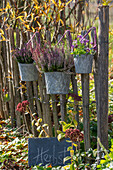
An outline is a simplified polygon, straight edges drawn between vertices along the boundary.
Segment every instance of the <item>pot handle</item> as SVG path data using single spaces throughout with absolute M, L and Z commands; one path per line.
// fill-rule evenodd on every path
M 30 40 L 27 42 L 27 46 L 31 41 L 34 37 L 36 35 L 36 33 L 38 33 L 38 39 L 39 39 L 39 42 L 40 42 L 40 33 L 37 31 L 33 35 Z M 40 43 L 39 44 L 40 44 Z
M 96 32 L 96 27 L 91 27 L 87 32 L 81 39 L 80 41 L 81 41 L 88 35 L 91 30 L 94 30 L 94 44 L 93 48 L 97 51 L 97 45 Z

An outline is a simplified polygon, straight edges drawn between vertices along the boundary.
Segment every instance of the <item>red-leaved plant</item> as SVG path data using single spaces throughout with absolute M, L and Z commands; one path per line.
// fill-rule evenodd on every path
M 28 104 L 29 106 L 29 104 L 28 100 L 23 101 L 22 103 L 18 103 L 16 110 L 22 113 L 26 112 L 27 106 Z
M 30 115 L 33 119 L 33 121 L 37 122 L 35 124 L 36 126 L 40 126 L 40 127 L 47 137 L 49 137 L 49 136 L 45 130 L 43 126 L 43 125 L 40 124 L 41 121 L 42 123 L 42 119 L 40 118 L 36 119 L 34 115 L 32 113 L 31 109 L 30 109 L 28 100 L 23 101 L 22 103 L 18 103 L 16 110 L 17 111 L 18 111 L 24 114 L 24 118 L 25 118 L 25 114 L 24 113 L 28 112 L 26 113 L 30 114 Z M 28 126 L 26 120 L 25 122 L 26 126 L 29 132 Z M 40 132 L 39 136 L 40 136 L 43 134 Z M 47 124 L 44 125 L 49 126 Z M 40 131 L 39 129 L 38 131 Z
M 68 138 L 70 138 L 71 141 L 77 143 L 75 142 L 79 142 L 83 140 L 84 138 L 83 132 L 82 134 L 79 129 L 74 129 L 70 128 L 72 129 L 67 129 L 65 133 L 65 137 Z

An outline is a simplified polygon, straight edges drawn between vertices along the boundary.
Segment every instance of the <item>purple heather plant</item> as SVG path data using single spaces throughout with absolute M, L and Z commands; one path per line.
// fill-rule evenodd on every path
M 25 64 L 33 63 L 34 60 L 32 58 L 32 54 L 30 50 L 28 48 L 26 44 L 24 47 L 24 48 L 21 49 L 17 48 L 13 51 L 13 54 L 14 58 L 18 61 L 16 62 L 23 63 L 27 63 Z
M 46 72 L 51 72 L 58 71 L 60 72 L 65 71 L 69 71 L 74 65 L 73 58 L 71 54 L 70 56 L 70 51 L 68 49 L 64 48 L 64 45 L 61 46 L 57 45 L 53 47 L 50 43 L 46 43 L 46 41 L 42 47 L 39 43 L 36 43 L 36 47 L 33 49 L 31 48 L 32 53 L 34 61 L 36 62 L 36 65 L 39 71 Z

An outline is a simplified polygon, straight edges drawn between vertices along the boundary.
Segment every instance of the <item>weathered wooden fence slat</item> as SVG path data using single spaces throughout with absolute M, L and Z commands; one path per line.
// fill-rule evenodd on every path
M 75 77 L 76 76 L 76 72 L 75 75 L 73 74 L 71 75 L 71 79 L 73 91 L 74 94 L 78 95 L 77 81 Z M 75 118 L 77 122 L 78 123 L 77 128 L 79 128 L 79 114 L 78 107 L 78 103 L 75 99 L 74 102 L 74 110 L 76 113 L 74 120 Z M 66 33 L 67 45 L 70 50 L 71 53 L 72 40 L 72 37 L 70 32 L 69 31 Z M 70 70 L 74 72 L 73 73 L 75 72 L 75 69 L 73 68 Z
M 95 93 L 96 107 L 96 113 L 98 109 L 98 41 L 97 43 L 97 51 L 94 56 L 93 68 L 94 78 L 95 89 Z M 94 45 L 94 36 L 96 36 L 96 40 L 97 39 L 97 35 L 95 35 L 94 34 L 94 30 L 92 30 L 91 33 L 91 38 Z
M 99 33 L 98 45 L 98 102 L 97 119 L 98 125 L 97 130 L 98 128 L 97 133 L 98 137 L 105 148 L 108 149 L 108 60 L 109 42 L 109 6 L 100 6 L 99 9 L 99 30 L 98 35 Z M 98 152 L 100 149 L 100 147 L 98 143 Z
M 35 113 L 33 99 L 33 83 L 31 82 L 27 82 L 26 80 L 27 89 L 27 93 L 28 97 L 27 95 L 28 98 L 30 110 L 31 110 L 32 114 Z M 36 121 L 32 126 L 32 132 L 35 137 L 37 137 L 38 133 L 38 131 L 36 129 L 36 124 L 35 126 Z M 32 120 L 32 115 L 31 118 L 31 123 L 33 119 Z M 29 121 L 30 121 L 30 120 L 29 119 Z
M 48 132 L 50 137 L 52 137 L 53 136 L 52 131 L 52 123 L 51 116 L 50 105 L 50 101 L 49 103 L 50 99 L 50 95 L 46 93 L 45 80 L 44 73 L 42 77 L 43 81 L 43 89 L 44 99 L 44 103 L 46 118 L 45 123 L 47 123 L 49 127 Z
M 3 72 L 2 71 L 1 64 L 0 67 L 0 114 L 3 119 L 5 119 L 5 117 L 3 109 L 3 102 L 2 91 L 3 87 L 2 76 Z
M 51 95 L 52 101 L 53 114 L 53 118 L 55 131 L 55 138 L 57 135 L 57 130 L 59 129 L 58 118 L 57 105 L 56 100 L 56 96 L 55 95 Z
M 33 81 L 33 86 L 35 99 L 36 104 L 39 118 L 43 118 L 42 113 L 42 109 L 41 104 L 39 99 L 38 90 L 38 81 Z M 38 77 L 38 74 L 37 75 Z
M 11 122 L 12 127 L 15 127 L 16 126 L 15 122 L 16 124 L 15 119 L 16 121 L 15 116 L 15 110 L 14 95 L 14 85 L 12 79 L 13 81 L 13 68 L 12 57 L 10 52 L 11 46 L 10 42 L 11 41 L 6 41 L 7 56 L 8 71 L 8 77 L 12 77 L 7 79 L 9 79 L 9 88 L 10 102 L 10 106 L 9 104 L 10 108 Z M 6 36 L 8 40 L 10 40 L 10 30 L 6 31 L 4 32 L 6 32 Z
M 4 87 L 5 89 L 6 87 L 9 92 L 9 83 L 7 78 L 5 77 L 8 76 L 8 71 L 7 60 L 7 56 L 6 43 L 4 40 L 2 43 L 2 56 L 4 67 L 4 77 L 2 79 L 2 90 Z M 4 109 L 3 107 L 5 119 L 7 119 L 9 116 L 10 109 L 9 106 L 9 102 L 4 102 L 3 100 L 3 105 Z M 5 25 L 3 28 L 4 33 L 6 34 L 5 29 Z M 3 99 L 3 94 L 2 97 Z
M 90 124 L 89 120 L 90 122 L 89 115 L 89 74 L 81 74 L 82 87 L 82 91 L 83 107 L 83 119 L 84 135 L 84 139 L 85 151 L 87 151 L 90 147 L 90 129 L 89 122 Z
M 60 97 L 60 107 L 61 117 L 61 121 L 66 121 L 67 119 L 67 113 L 66 106 L 67 102 L 66 99 L 66 95 L 65 94 L 61 94 Z
M 83 109 L 83 121 L 84 137 L 84 146 L 86 152 L 90 147 L 90 125 L 89 110 L 89 74 L 81 74 L 82 91 Z M 84 35 L 88 32 L 86 31 L 82 31 L 82 33 L 80 34 Z M 84 38 L 89 39 L 89 35 L 88 35 Z
M 13 70 L 12 75 L 13 73 L 13 78 L 14 92 L 14 99 L 15 103 L 14 104 L 16 119 L 17 126 L 18 128 L 21 127 L 21 113 L 17 111 L 16 112 L 16 107 L 19 102 L 21 102 L 21 98 L 20 93 L 17 89 L 19 86 L 19 74 L 18 65 L 16 61 L 12 55 L 12 52 L 15 48 L 14 35 L 14 31 L 11 27 L 9 36 L 10 44 L 10 52 L 12 60 Z
M 79 128 L 79 112 L 78 108 L 79 110 L 78 105 L 78 101 L 74 100 L 74 111 L 76 112 L 75 117 L 75 119 L 77 122 L 78 123 L 77 128 Z M 71 78 L 73 91 L 74 94 L 78 95 L 77 82 L 76 78 L 75 80 L 75 75 L 72 75 Z

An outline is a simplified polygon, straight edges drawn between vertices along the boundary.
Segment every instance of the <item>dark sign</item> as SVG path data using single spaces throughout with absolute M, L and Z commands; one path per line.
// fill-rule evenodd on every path
M 29 138 L 28 141 L 28 162 L 30 167 L 42 163 L 42 167 L 43 166 L 50 163 L 53 166 L 61 166 L 66 165 L 63 163 L 63 159 L 67 156 L 70 156 L 70 152 L 66 150 L 70 145 L 71 147 L 71 143 L 66 142 L 66 140 L 62 140 L 60 143 L 57 139 L 58 138 Z

